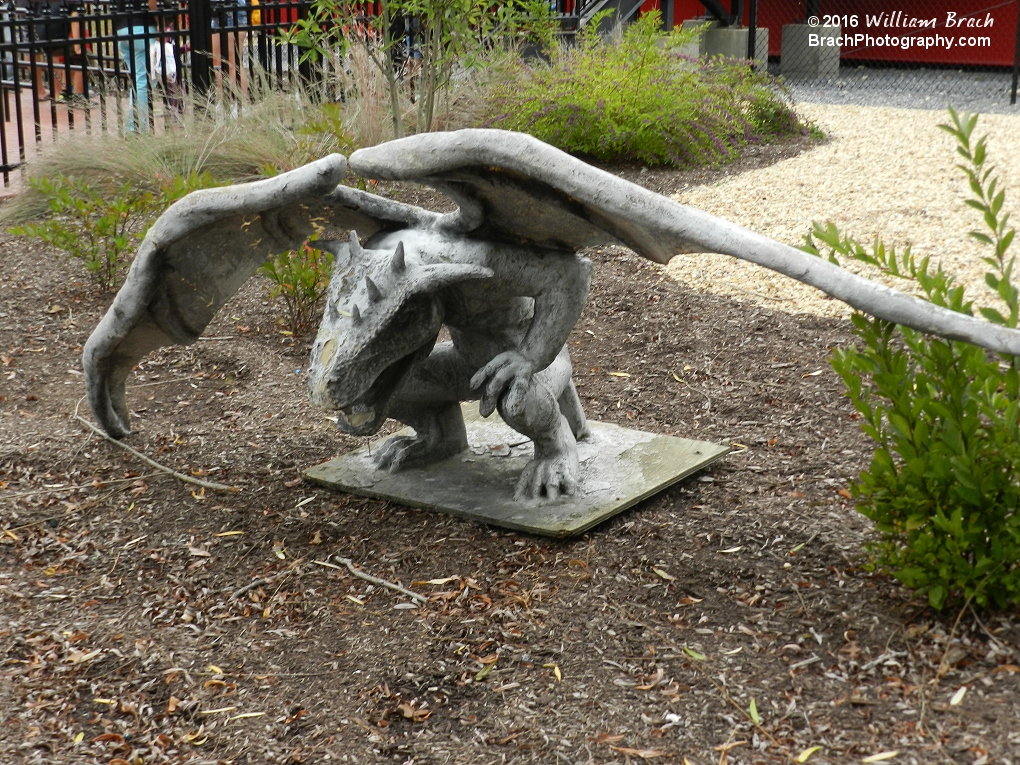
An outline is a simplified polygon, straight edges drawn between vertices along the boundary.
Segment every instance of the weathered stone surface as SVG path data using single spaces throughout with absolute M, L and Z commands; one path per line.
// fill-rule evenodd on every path
M 579 442 L 580 491 L 551 501 L 515 501 L 514 490 L 519 474 L 532 455 L 533 447 L 495 415 L 482 420 L 475 405 L 465 404 L 463 408 L 470 450 L 429 466 L 392 473 L 377 470 L 367 447 L 310 468 L 304 474 L 307 480 L 334 489 L 443 513 L 501 527 L 552 537 L 575 536 L 614 516 L 723 457 L 730 448 L 706 442 L 652 434 L 589 420 L 591 439 Z M 372 445 L 373 453 L 383 445 L 381 440 Z
M 514 494 L 525 506 L 587 491 L 578 442 L 584 444 L 589 431 L 574 385 L 566 340 L 587 299 L 591 264 L 577 252 L 588 245 L 623 243 L 645 257 L 663 264 L 678 253 L 717 252 L 743 259 L 795 278 L 878 318 L 1014 355 L 1020 354 L 1020 332 L 952 311 L 874 283 L 819 258 L 665 198 L 584 163 L 529 136 L 505 131 L 468 130 L 418 135 L 354 152 L 349 167 L 363 177 L 424 182 L 450 195 L 459 210 L 443 216 L 338 185 L 348 164 L 338 154 L 268 180 L 197 192 L 174 204 L 149 231 L 122 290 L 84 348 L 83 361 L 90 406 L 107 432 L 119 438 L 129 430 L 124 381 L 138 360 L 161 345 L 195 342 L 217 311 L 266 260 L 282 251 L 301 247 L 311 233 L 337 256 L 324 316 L 308 367 L 313 402 L 337 412 L 338 426 L 347 433 L 371 436 L 389 417 L 412 427 L 415 433 L 389 439 L 372 457 L 374 470 L 396 474 L 455 459 L 468 446 L 459 402 L 477 399 L 483 415 L 498 410 L 503 420 L 536 445 L 531 458 L 520 464 Z M 444 327 L 451 340 L 437 342 Z M 352 230 L 366 237 L 363 247 Z

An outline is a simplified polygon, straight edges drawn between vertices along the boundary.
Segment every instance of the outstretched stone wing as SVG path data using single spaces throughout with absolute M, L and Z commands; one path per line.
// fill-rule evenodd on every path
M 431 185 L 452 197 L 461 206 L 456 228 L 476 236 L 577 249 L 612 242 L 621 242 L 648 259 L 664 264 L 679 253 L 711 252 L 725 254 L 755 263 L 815 287 L 867 314 L 933 334 L 969 342 L 1003 354 L 1020 355 L 1020 332 L 942 308 L 848 272 L 831 263 L 704 212 L 680 204 L 589 165 L 528 135 L 498 130 L 475 129 L 444 133 L 422 134 L 357 151 L 350 158 L 351 169 L 367 178 L 415 181 Z
M 89 404 L 105 430 L 117 438 L 130 432 L 124 381 L 135 364 L 151 351 L 166 345 L 194 343 L 218 311 L 269 257 L 301 246 L 311 234 L 320 231 L 356 229 L 369 236 L 382 229 L 431 225 L 442 216 L 339 185 L 347 167 L 345 157 L 334 155 L 268 180 L 194 192 L 170 207 L 150 229 L 113 304 L 85 345 L 83 360 Z

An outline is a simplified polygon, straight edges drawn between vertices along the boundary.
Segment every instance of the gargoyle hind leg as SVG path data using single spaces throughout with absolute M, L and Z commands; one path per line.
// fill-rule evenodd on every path
M 477 398 L 477 392 L 470 389 L 470 381 L 474 371 L 451 343 L 441 343 L 429 357 L 413 368 L 387 408 L 390 416 L 416 430 L 414 436 L 395 436 L 386 441 L 374 459 L 379 468 L 392 471 L 429 464 L 456 455 L 467 448 L 466 432 L 460 406 L 461 401 Z M 553 364 L 533 377 L 522 407 L 511 413 L 500 398 L 497 406 L 505 422 L 534 442 L 535 455 L 522 472 L 514 494 L 519 499 L 546 497 L 551 498 L 576 493 L 579 474 L 576 441 L 589 436 L 588 425 L 571 378 L 572 370 L 567 349 L 563 348 Z
M 416 434 L 412 436 L 395 436 L 386 441 L 374 458 L 377 467 L 394 472 L 404 468 L 418 467 L 448 458 L 466 449 L 468 445 L 460 402 L 470 396 L 467 386 L 472 371 L 450 342 L 437 345 L 430 355 L 411 370 L 388 407 L 389 416 L 413 428 Z
M 558 403 L 560 411 L 566 419 L 576 440 L 585 440 L 590 436 L 590 432 L 577 391 L 571 379 L 572 370 L 567 371 L 567 384 L 558 397 Z
M 544 494 L 547 499 L 555 499 L 562 495 L 574 495 L 578 489 L 579 469 L 576 441 L 587 436 L 589 431 L 576 391 L 571 381 L 572 368 L 567 350 L 563 348 L 551 365 L 534 376 L 522 405 L 509 412 L 502 396 L 497 405 L 500 414 L 506 423 L 532 440 L 534 444 L 534 457 L 524 468 L 515 489 L 515 499 L 539 499 Z

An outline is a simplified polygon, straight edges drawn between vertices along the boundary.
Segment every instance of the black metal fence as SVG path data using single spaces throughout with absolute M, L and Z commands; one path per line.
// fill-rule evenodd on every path
M 300 50 L 281 41 L 280 32 L 306 16 L 310 0 L 10 0 L 0 6 L 0 170 L 5 186 L 36 145 L 69 130 L 158 130 L 179 116 L 190 93 L 214 88 L 227 93 L 231 82 L 242 92 L 255 77 L 286 89 L 299 76 L 307 80 L 312 73 L 300 60 Z M 722 49 L 701 48 L 701 53 L 754 56 L 789 83 L 796 94 L 828 100 L 942 108 L 944 98 L 981 96 L 991 106 L 1015 102 L 1020 65 L 1020 0 L 902 0 L 895 9 L 880 0 L 698 0 L 715 29 Z M 551 0 L 563 34 L 569 37 L 600 10 L 614 10 L 617 19 L 627 21 L 643 7 L 639 0 Z M 677 13 L 688 0 L 661 0 L 665 25 L 691 22 Z M 376 3 L 365 0 L 358 7 L 367 16 L 377 12 Z M 346 33 L 338 20 L 338 36 Z
M 59 132 L 78 129 L 143 131 L 154 130 L 180 115 L 189 91 L 232 82 L 243 89 L 251 77 L 269 78 L 274 85 L 285 86 L 300 70 L 298 51 L 280 42 L 279 32 L 304 14 L 309 0 L 251 0 L 241 3 L 176 0 L 160 0 L 141 6 L 141 0 L 102 0 L 82 3 L 73 0 L 31 0 L 0 5 L 0 168 L 6 185 L 10 184 L 10 172 L 23 163 L 35 143 L 54 140 Z

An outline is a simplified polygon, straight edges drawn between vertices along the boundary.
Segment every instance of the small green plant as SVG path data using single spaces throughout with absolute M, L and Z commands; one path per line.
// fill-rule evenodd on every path
M 876 562 L 941 610 L 950 600 L 972 600 L 976 605 L 1002 608 L 1020 603 L 1020 376 L 1016 357 L 1000 357 L 968 343 L 940 339 L 857 313 L 851 320 L 862 347 L 835 351 L 833 363 L 863 421 L 862 428 L 877 444 L 870 466 L 851 487 L 859 511 L 873 521 L 882 538 L 874 547 Z M 971 141 L 978 117 L 949 110 L 953 124 L 940 126 L 957 138 L 961 167 L 975 196 L 966 203 L 982 213 L 985 230 L 970 235 L 993 249 L 983 260 L 990 267 L 985 279 L 1004 305 L 978 309 L 988 321 L 1016 329 L 1020 300 L 1011 280 L 1015 257 L 1006 254 L 1015 235 L 1001 211 L 1005 196 L 987 163 L 985 138 Z M 831 225 L 816 226 L 804 249 L 818 255 L 814 240 L 826 244 L 835 263 L 840 255 L 875 266 L 888 274 L 914 281 L 928 300 L 957 312 L 973 314 L 973 304 L 948 273 L 906 250 L 901 255 L 877 242 L 870 252 Z
M 260 267 L 259 272 L 271 280 L 273 285 L 270 291 L 271 298 L 282 300 L 285 308 L 285 321 L 290 333 L 300 335 L 313 328 L 322 308 L 322 302 L 329 280 L 333 262 L 333 255 L 327 251 L 317 249 L 310 243 L 300 249 L 284 252 Z
M 123 273 L 152 222 L 168 206 L 191 191 L 213 185 L 209 175 L 193 173 L 186 177 L 176 176 L 162 183 L 158 193 L 137 190 L 127 181 L 109 193 L 103 193 L 84 181 L 64 176 L 53 178 L 34 178 L 29 181 L 32 188 L 46 198 L 51 216 L 43 220 L 9 228 L 11 234 L 35 237 L 65 253 L 69 258 L 80 262 L 95 285 L 103 291 L 116 289 Z
M 749 67 L 744 61 L 718 59 L 698 60 L 682 54 L 683 47 L 693 39 L 693 33 L 678 29 L 663 35 L 656 11 L 642 16 L 621 34 L 604 40 L 596 33 L 597 23 L 589 23 L 580 34 L 577 46 L 559 48 L 548 63 L 540 61 L 520 62 L 516 72 L 493 90 L 488 105 L 487 125 L 526 132 L 568 152 L 606 162 L 637 161 L 647 165 L 699 166 L 733 160 L 746 143 L 800 132 L 804 129 L 776 80 Z
M 167 180 L 157 175 L 157 180 L 159 189 L 154 212 L 157 217 L 171 205 L 191 192 L 202 189 L 210 188 L 220 185 L 208 172 L 193 172 L 183 175 L 174 175 Z M 155 218 L 151 217 L 147 222 L 146 231 Z
M 31 179 L 32 188 L 47 198 L 52 217 L 33 223 L 29 223 L 9 229 L 11 234 L 35 237 L 67 254 L 69 258 L 80 262 L 96 286 L 103 290 L 110 290 L 118 286 L 121 273 L 127 266 L 143 234 L 144 221 L 156 204 L 156 196 L 150 192 L 136 193 L 127 182 L 119 187 L 112 196 L 103 195 L 88 184 L 72 177 Z

